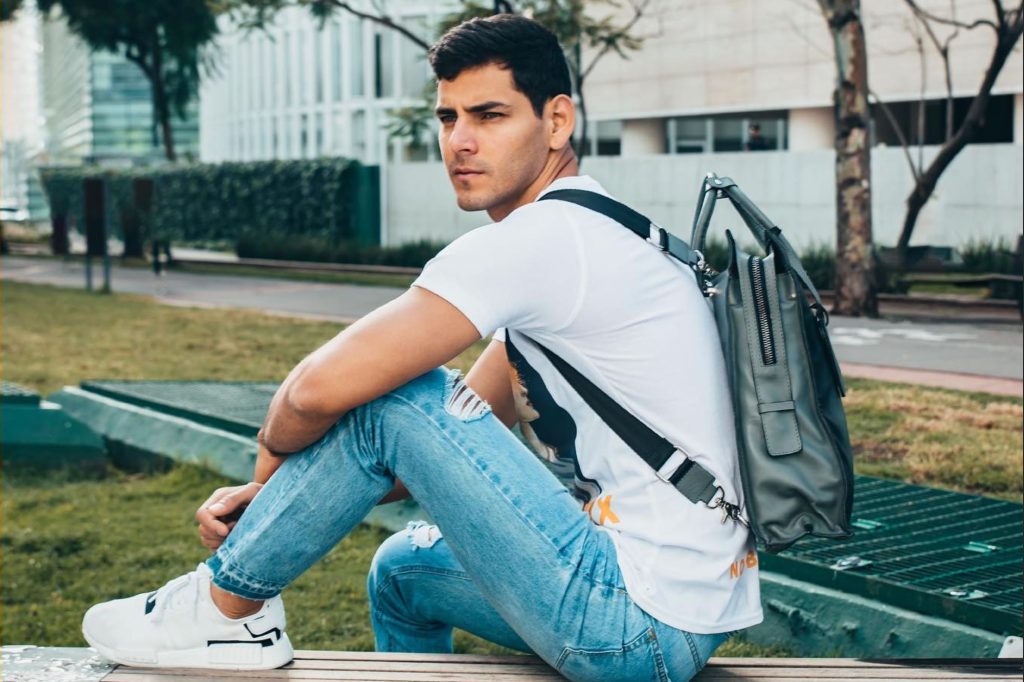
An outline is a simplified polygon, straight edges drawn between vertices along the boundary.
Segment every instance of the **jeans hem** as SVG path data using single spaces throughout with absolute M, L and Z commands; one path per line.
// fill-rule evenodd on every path
M 236 569 L 235 570 L 225 569 L 224 560 L 215 554 L 206 562 L 213 575 L 212 581 L 218 587 L 237 596 L 251 600 L 259 601 L 271 599 L 281 593 L 281 587 L 266 587 L 264 582 L 261 586 L 261 581 L 255 580 Z

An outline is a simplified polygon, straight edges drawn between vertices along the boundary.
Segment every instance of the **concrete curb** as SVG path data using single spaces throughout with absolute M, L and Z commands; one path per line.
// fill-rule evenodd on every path
M 1024 397 L 1024 381 L 1018 380 L 968 374 L 852 363 L 841 363 L 841 369 L 844 376 L 892 382 L 914 384 L 960 391 L 987 393 L 1020 398 Z

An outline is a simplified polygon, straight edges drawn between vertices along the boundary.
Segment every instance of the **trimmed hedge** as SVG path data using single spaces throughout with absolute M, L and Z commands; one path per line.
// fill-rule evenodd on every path
M 377 245 L 363 245 L 353 242 L 330 243 L 326 240 L 313 237 L 281 237 L 277 235 L 247 235 L 237 242 L 237 255 L 243 258 L 252 258 L 315 262 L 326 262 L 413 267 L 422 267 L 447 244 L 440 242 L 422 241 L 391 247 L 384 247 Z
M 138 216 L 145 238 L 172 241 L 226 241 L 235 243 L 254 238 L 312 238 L 330 245 L 352 243 L 369 246 L 379 243 L 379 169 L 336 157 L 311 160 L 172 165 L 135 169 L 108 169 L 85 166 L 41 169 L 41 177 L 53 215 L 69 219 L 81 229 L 83 211 L 81 183 L 86 178 L 102 178 L 106 185 L 108 228 L 110 235 L 123 236 L 122 217 L 135 212 L 132 184 L 137 177 L 153 179 L 153 204 L 150 213 Z

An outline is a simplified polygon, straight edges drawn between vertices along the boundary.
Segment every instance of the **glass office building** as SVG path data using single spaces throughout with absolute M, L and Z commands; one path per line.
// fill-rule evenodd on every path
M 150 84 L 138 67 L 119 54 L 92 51 L 79 39 L 70 33 L 62 19 L 53 18 L 43 22 L 43 56 L 42 81 L 48 161 L 52 163 L 135 161 L 141 159 L 157 160 L 164 157 L 162 136 L 154 122 Z M 192 103 L 184 120 L 172 116 L 172 128 L 177 156 L 185 159 L 198 156 L 198 104 Z

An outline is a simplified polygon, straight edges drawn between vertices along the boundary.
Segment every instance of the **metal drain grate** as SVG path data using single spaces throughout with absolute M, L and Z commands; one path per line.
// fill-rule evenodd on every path
M 806 539 L 779 555 L 762 555 L 761 564 L 765 569 L 923 613 L 1004 634 L 1020 634 L 1022 622 L 1022 577 L 1024 570 L 1024 519 L 1021 505 L 1008 502 L 860 476 L 856 480 L 853 516 L 856 536 L 845 541 Z
M 125 402 L 181 417 L 209 426 L 245 436 L 255 436 L 262 424 L 271 400 L 278 387 L 278 383 L 230 382 L 116 381 L 91 381 L 81 383 L 84 390 Z

